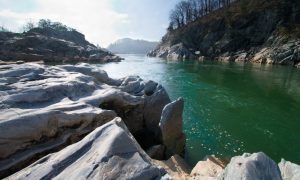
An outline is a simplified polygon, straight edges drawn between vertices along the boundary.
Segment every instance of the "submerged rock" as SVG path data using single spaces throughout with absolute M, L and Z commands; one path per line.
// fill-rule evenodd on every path
M 94 66 L 86 64 L 57 66 L 47 66 L 27 63 L 19 65 L 13 64 L 0 66 L 0 114 L 0 177 L 4 177 L 13 173 L 31 163 L 35 160 L 48 154 L 61 149 L 70 144 L 77 142 L 98 127 L 112 120 L 117 116 L 121 117 L 128 128 L 145 150 L 153 146 L 161 144 L 160 132 L 155 131 L 159 135 L 154 135 L 153 131 L 159 129 L 159 119 L 164 105 L 170 101 L 168 96 L 163 87 L 159 85 L 154 86 L 154 82 L 146 89 L 145 83 L 141 78 L 134 76 L 121 79 L 110 79 L 106 72 Z
M 144 152 L 134 138 L 130 133 L 121 119 L 118 118 L 96 129 L 80 141 L 56 153 L 47 156 L 39 160 L 28 167 L 7 178 L 10 179 L 79 179 L 153 179 L 162 177 L 165 174 L 162 174 L 158 167 L 152 164 L 150 158 Z
M 243 156 L 239 156 L 233 157 L 228 165 L 225 169 L 221 176 L 218 177 L 218 179 L 233 180 L 244 180 L 263 179 L 282 180 L 281 176 L 280 171 L 276 163 L 262 152 L 258 152 L 260 153 L 249 154 L 245 153 Z

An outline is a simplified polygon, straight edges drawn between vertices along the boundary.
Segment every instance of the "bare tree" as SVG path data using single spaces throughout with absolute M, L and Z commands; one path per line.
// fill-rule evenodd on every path
M 35 28 L 35 25 L 33 21 L 31 20 L 30 20 L 23 26 L 22 30 L 23 28 L 23 32 L 25 32 L 29 31 L 34 28 Z
M 208 14 L 213 11 L 223 7 L 228 7 L 233 2 L 237 0 L 181 0 L 170 13 L 170 25 L 168 29 L 172 28 L 173 29 L 179 28 L 194 21 L 199 18 Z
M 9 30 L 3 26 L 0 26 L 0 32 L 9 32 Z

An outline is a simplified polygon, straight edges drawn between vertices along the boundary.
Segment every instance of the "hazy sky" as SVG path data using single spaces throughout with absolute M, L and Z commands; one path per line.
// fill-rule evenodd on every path
M 168 16 L 169 12 L 179 0 L 0 0 L 0 26 L 3 26 L 13 31 L 20 31 L 22 26 L 30 20 L 36 22 L 40 19 L 50 19 L 54 21 L 58 21 L 63 23 L 78 30 L 86 35 L 86 39 L 93 43 L 98 44 L 103 47 L 105 47 L 110 43 L 120 38 L 127 37 L 150 40 L 160 40 L 165 31 L 168 24 Z

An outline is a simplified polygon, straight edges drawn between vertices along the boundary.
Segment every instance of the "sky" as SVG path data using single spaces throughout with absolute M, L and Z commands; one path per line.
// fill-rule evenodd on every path
M 168 23 L 169 12 L 179 0 L 0 0 L 0 25 L 14 32 L 21 32 L 23 25 L 28 21 L 36 22 L 40 19 L 48 19 L 60 22 L 68 26 L 76 29 L 85 35 L 87 40 L 102 47 L 106 47 L 111 43 L 121 38 L 127 37 L 137 39 L 142 39 L 154 41 L 159 41 L 164 34 L 165 34 Z

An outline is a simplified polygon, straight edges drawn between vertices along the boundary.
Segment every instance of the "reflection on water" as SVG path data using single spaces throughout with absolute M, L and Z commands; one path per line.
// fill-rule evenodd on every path
M 142 55 L 120 55 L 126 59 L 123 62 L 100 65 L 112 77 L 118 78 L 130 75 L 138 75 L 147 80 L 154 80 L 162 84 L 166 88 L 172 99 L 176 99 L 180 96 L 185 98 L 184 125 L 184 129 L 187 136 L 187 151 L 186 158 L 192 165 L 208 154 L 213 154 L 226 157 L 242 154 L 244 152 L 253 152 L 262 151 L 266 153 L 277 161 L 282 157 L 300 164 L 300 70 L 292 67 L 278 66 L 263 66 L 255 64 L 222 63 L 212 62 L 169 62 L 156 58 L 149 58 Z

